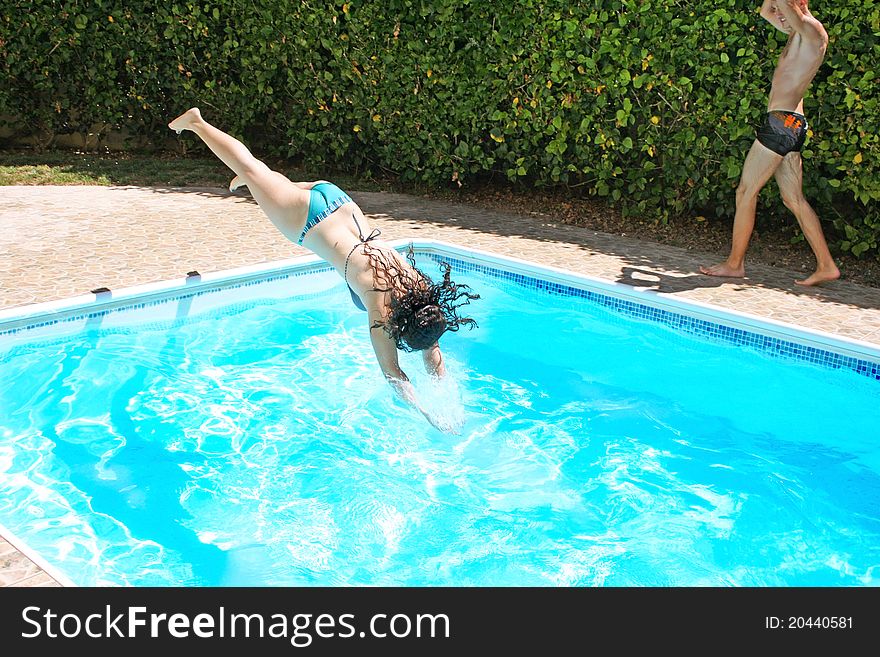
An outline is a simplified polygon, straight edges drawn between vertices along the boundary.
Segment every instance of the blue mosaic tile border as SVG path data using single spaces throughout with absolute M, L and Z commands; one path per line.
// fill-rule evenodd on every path
M 631 301 L 599 292 L 575 287 L 456 258 L 430 253 L 426 256 L 436 263 L 447 262 L 456 272 L 472 272 L 513 283 L 531 289 L 553 295 L 581 298 L 591 303 L 621 315 L 664 325 L 682 333 L 720 341 L 732 345 L 749 347 L 767 355 L 792 359 L 835 369 L 847 369 L 880 382 L 880 363 L 853 357 L 826 350 L 709 321 Z
M 661 324 L 683 333 L 720 341 L 737 346 L 747 346 L 767 355 L 793 359 L 835 369 L 849 369 L 861 375 L 880 381 L 880 363 L 848 356 L 827 350 L 724 325 L 586 289 L 580 288 L 457 258 L 429 252 L 420 253 L 416 255 L 425 257 L 437 264 L 445 261 L 457 272 L 474 272 L 548 294 L 582 299 L 620 315 Z M 0 336 L 13 334 L 56 324 L 96 318 L 112 313 L 164 304 L 212 293 L 224 289 L 244 288 L 274 281 L 332 271 L 329 265 L 316 264 L 301 270 L 238 283 L 222 284 L 161 298 L 148 302 L 124 304 L 118 307 L 31 324 L 0 331 Z M 292 298 L 314 298 L 324 293 L 293 295 Z

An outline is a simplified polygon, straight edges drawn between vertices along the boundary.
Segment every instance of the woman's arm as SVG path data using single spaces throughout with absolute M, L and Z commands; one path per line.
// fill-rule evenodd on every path
M 420 403 L 414 388 L 405 373 L 399 366 L 396 343 L 379 328 L 372 328 L 375 322 L 371 321 L 370 335 L 373 348 L 379 364 L 385 377 L 397 395 L 422 414 L 435 428 L 446 433 L 457 433 L 456 429 L 446 423 L 440 418 L 436 418 L 425 410 Z
M 433 346 L 422 351 L 423 360 L 426 371 L 430 374 L 442 378 L 445 374 L 445 367 L 443 363 L 442 355 L 439 347 L 439 343 L 435 343 Z

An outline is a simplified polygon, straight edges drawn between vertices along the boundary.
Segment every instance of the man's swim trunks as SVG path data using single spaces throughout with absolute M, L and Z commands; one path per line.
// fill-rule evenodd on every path
M 328 182 L 321 182 L 314 185 L 310 191 L 310 203 L 306 222 L 297 243 L 301 245 L 307 232 L 343 205 L 353 200 L 337 186 Z
M 808 127 L 806 119 L 803 115 L 795 112 L 775 110 L 768 112 L 765 122 L 757 131 L 757 140 L 765 147 L 782 156 L 786 155 L 791 152 L 800 152 L 805 140 Z

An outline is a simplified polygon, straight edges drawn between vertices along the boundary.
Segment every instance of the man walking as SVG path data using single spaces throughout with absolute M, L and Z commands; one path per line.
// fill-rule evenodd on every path
M 775 176 L 783 202 L 794 214 L 817 260 L 816 271 L 804 280 L 795 281 L 799 285 L 810 286 L 839 278 L 840 273 L 829 251 L 818 217 L 804 196 L 802 188 L 802 160 L 800 152 L 804 142 L 808 126 L 803 110 L 803 97 L 823 60 L 829 38 L 823 26 L 809 11 L 806 0 L 764 0 L 760 14 L 774 26 L 790 36 L 780 56 L 772 79 L 767 115 L 746 158 L 737 192 L 731 251 L 726 261 L 710 267 L 699 267 L 703 274 L 726 277 L 743 277 L 745 256 L 754 226 L 758 195 L 771 176 Z

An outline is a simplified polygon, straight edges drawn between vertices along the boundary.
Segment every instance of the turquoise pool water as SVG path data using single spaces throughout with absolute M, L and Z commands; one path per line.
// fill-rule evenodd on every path
M 364 314 L 354 310 L 343 285 L 322 296 L 262 298 L 260 284 L 248 288 L 249 300 L 163 321 L 97 325 L 87 330 L 0 337 L 0 524 L 77 585 L 300 586 L 875 586 L 880 584 L 880 446 L 876 412 L 880 382 L 852 371 L 770 356 L 756 349 L 686 335 L 664 325 L 627 317 L 582 298 L 550 294 L 520 282 L 461 272 L 455 276 L 483 296 L 469 307 L 480 328 L 447 335 L 441 340 L 451 378 L 440 384 L 422 372 L 418 355 L 402 354 L 402 363 L 428 406 L 463 421 L 461 436 L 442 435 L 393 396 L 372 357 Z

